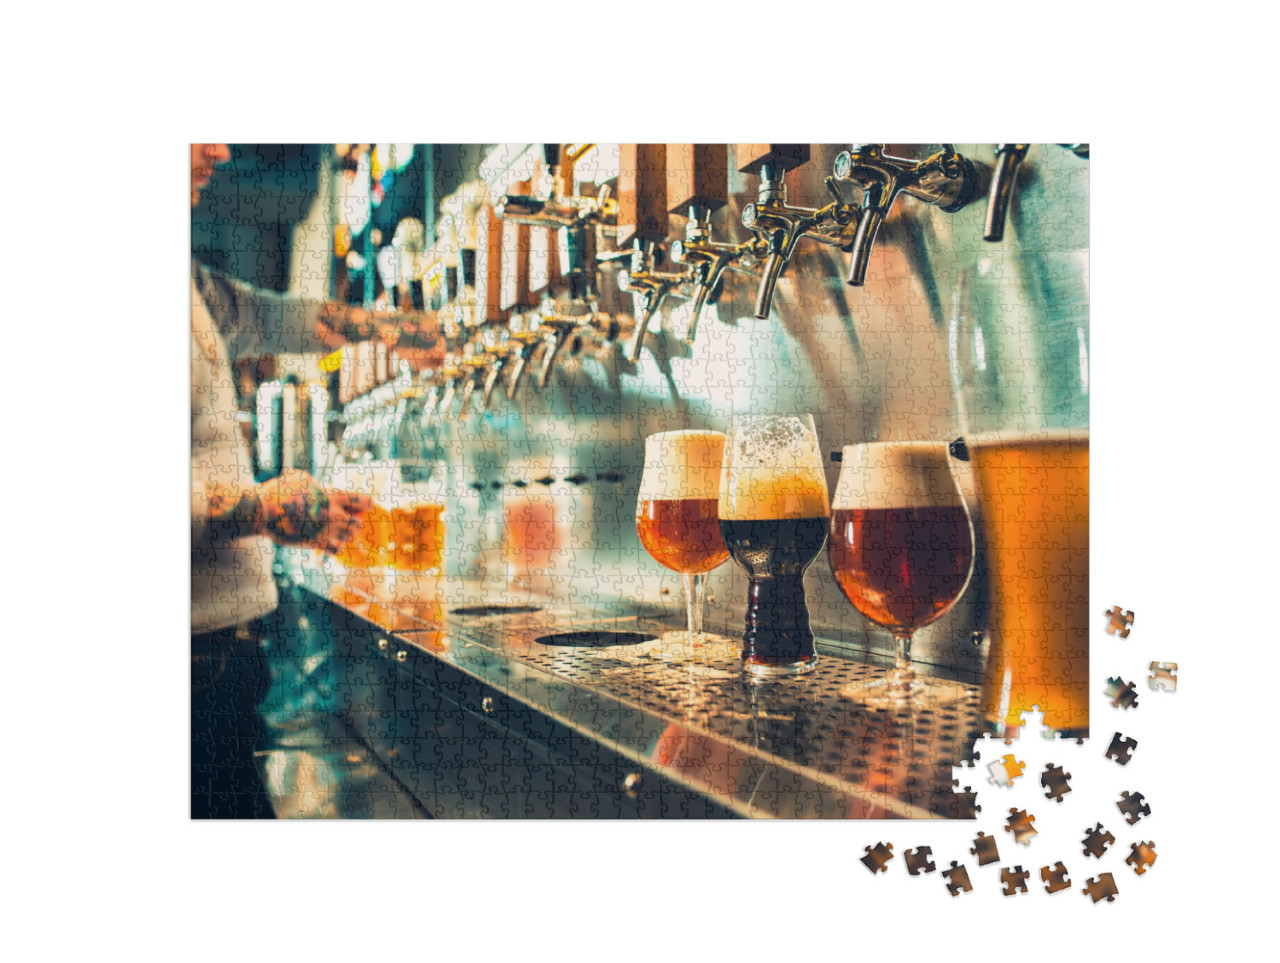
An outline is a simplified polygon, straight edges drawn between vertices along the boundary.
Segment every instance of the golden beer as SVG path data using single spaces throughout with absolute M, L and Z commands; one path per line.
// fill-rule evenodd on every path
M 440 504 L 426 503 L 391 509 L 390 515 L 394 544 L 389 564 L 396 569 L 411 571 L 437 571 L 442 567 L 445 538 L 445 527 L 441 516 L 445 507 Z
M 1062 430 L 1032 436 L 980 435 L 968 441 L 982 508 L 981 517 L 989 553 L 996 618 L 992 629 L 990 660 L 983 695 L 983 715 L 1000 732 L 1016 733 L 1021 714 L 1037 705 L 1044 714 L 1044 725 L 1068 735 L 1087 736 L 1089 700 L 1088 587 L 1089 565 L 1089 459 L 1087 430 Z

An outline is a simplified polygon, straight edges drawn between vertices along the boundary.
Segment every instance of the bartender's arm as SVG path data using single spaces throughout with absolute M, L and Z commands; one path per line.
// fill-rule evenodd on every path
M 367 496 L 334 490 L 326 490 L 307 472 L 287 468 L 281 475 L 262 483 L 246 487 L 217 482 L 204 483 L 202 495 L 193 506 L 193 522 L 208 541 L 225 541 L 253 535 L 267 535 L 279 544 L 311 546 L 336 553 L 353 534 L 360 514 L 371 505 Z

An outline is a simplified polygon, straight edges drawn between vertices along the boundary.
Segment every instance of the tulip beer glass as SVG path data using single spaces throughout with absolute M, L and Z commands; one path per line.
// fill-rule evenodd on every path
M 837 583 L 853 606 L 870 621 L 891 631 L 895 640 L 895 666 L 884 678 L 853 686 L 845 693 L 873 707 L 933 707 L 956 701 L 964 692 L 964 686 L 916 676 L 910 656 L 913 633 L 946 614 L 966 589 L 972 570 L 974 542 L 969 516 L 950 466 L 946 443 L 896 442 L 851 445 L 843 448 L 842 467 L 833 502 L 829 562 Z
M 729 640 L 702 633 L 706 575 L 729 559 L 720 531 L 716 507 L 725 437 L 722 433 L 705 431 L 674 431 L 653 434 L 646 438 L 644 467 L 637 504 L 637 532 L 649 555 L 665 567 L 680 573 L 684 581 L 688 628 L 687 632 L 666 636 L 652 654 L 670 658 L 688 657 L 700 660 L 735 658 L 739 649 Z
M 1049 730 L 1076 737 L 1088 735 L 1089 413 L 1089 366 L 1088 251 L 1065 254 L 1024 253 L 1018 262 L 986 256 L 960 275 L 950 327 L 951 367 L 965 441 L 972 461 L 985 540 L 989 549 L 995 617 L 983 695 L 983 712 L 990 727 L 999 734 L 1016 734 L 1022 713 L 1037 705 Z
M 719 528 L 730 555 L 749 577 L 749 595 L 742 651 L 743 666 L 752 677 L 765 678 L 811 672 L 817 664 L 802 575 L 824 547 L 828 526 L 828 492 L 813 417 L 809 416 L 737 416 L 730 421 L 719 490 Z

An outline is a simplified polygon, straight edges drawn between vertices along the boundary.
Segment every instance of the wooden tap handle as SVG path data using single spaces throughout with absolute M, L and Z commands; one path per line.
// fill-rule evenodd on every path
M 668 228 L 668 207 L 666 201 L 666 144 L 621 144 L 620 149 L 618 192 L 617 246 L 622 249 L 634 240 L 660 241 L 666 236 Z
M 759 175 L 760 166 L 770 164 L 784 171 L 791 170 L 808 162 L 810 149 L 808 144 L 735 144 L 735 156 L 740 172 Z
M 726 144 L 667 144 L 666 149 L 666 197 L 669 213 L 687 214 L 690 207 L 699 207 L 714 211 L 728 202 L 728 148 Z

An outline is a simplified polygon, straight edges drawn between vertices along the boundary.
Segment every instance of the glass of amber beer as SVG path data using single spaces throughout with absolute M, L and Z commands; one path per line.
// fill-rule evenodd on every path
M 685 591 L 688 631 L 664 637 L 652 653 L 660 658 L 706 660 L 736 658 L 739 648 L 726 638 L 702 633 L 706 575 L 730 557 L 721 536 L 717 512 L 719 482 L 725 438 L 724 433 L 708 431 L 673 431 L 653 434 L 646 438 L 644 467 L 637 504 L 637 532 L 646 550 L 658 563 L 682 575 Z
M 951 366 L 965 442 L 970 453 L 979 502 L 978 511 L 990 557 L 994 610 L 990 653 L 984 681 L 983 712 L 991 729 L 1001 735 L 1016 735 L 1022 713 L 1038 706 L 1048 730 L 1076 737 L 1088 735 L 1089 677 L 1088 637 L 1089 511 L 1089 358 L 1088 251 L 1048 254 L 1024 251 L 1017 261 L 995 255 L 983 258 L 960 275 L 950 327 Z
M 848 688 L 846 694 L 876 708 L 933 707 L 956 701 L 966 691 L 962 686 L 917 676 L 910 658 L 913 634 L 949 611 L 965 590 L 972 572 L 974 543 L 970 518 L 950 465 L 946 442 L 894 442 L 851 445 L 843 448 L 841 472 L 833 502 L 829 562 L 837 583 L 854 607 L 870 621 L 891 631 L 895 640 L 895 666 L 885 677 Z
M 758 679 L 812 672 L 817 663 L 802 576 L 823 549 L 828 532 L 828 493 L 813 417 L 808 414 L 797 416 L 736 416 L 729 422 L 719 490 L 719 528 L 730 555 L 749 577 L 749 595 L 741 659 L 748 674 Z

